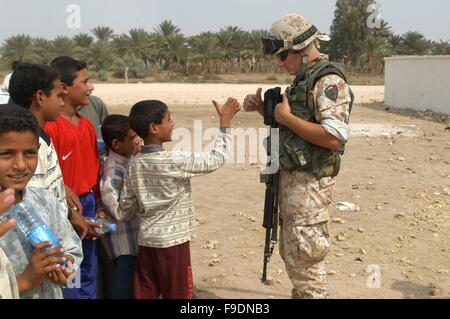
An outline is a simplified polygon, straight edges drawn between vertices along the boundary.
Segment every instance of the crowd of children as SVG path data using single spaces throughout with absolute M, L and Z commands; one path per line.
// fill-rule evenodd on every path
M 129 116 L 108 114 L 101 99 L 92 96 L 93 87 L 86 62 L 62 55 L 51 62 L 50 66 L 24 63 L 19 65 L 12 75 L 9 83 L 10 103 L 0 106 L 0 298 L 45 298 L 94 299 L 100 296 L 120 299 L 175 298 L 193 298 L 193 281 L 189 243 L 195 233 L 195 221 L 190 182 L 191 178 L 207 174 L 221 167 L 229 154 L 231 141 L 230 129 L 232 120 L 241 107 L 235 98 L 229 98 L 222 106 L 212 101 L 220 119 L 220 126 L 213 150 L 203 153 L 177 152 L 164 149 L 164 143 L 171 141 L 174 121 L 166 104 L 157 100 L 140 101 L 132 107 Z M 62 246 L 54 248 L 51 242 L 31 243 L 25 234 L 17 228 L 19 203 L 27 203 L 56 237 Z M 97 218 L 107 219 L 118 226 L 112 233 L 99 231 L 104 226 Z M 105 268 L 109 261 L 113 271 Z

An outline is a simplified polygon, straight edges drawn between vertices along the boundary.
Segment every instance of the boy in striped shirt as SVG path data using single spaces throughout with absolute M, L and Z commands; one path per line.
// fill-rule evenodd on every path
M 139 231 L 138 235 L 139 251 L 136 264 L 135 281 L 135 299 L 156 299 L 160 297 L 171 299 L 191 299 L 193 295 L 193 284 L 190 254 L 190 240 L 195 236 L 195 221 L 190 180 L 191 178 L 208 174 L 223 166 L 229 154 L 231 142 L 230 128 L 232 120 L 241 107 L 236 99 L 229 98 L 223 106 L 213 102 L 220 119 L 220 128 L 213 148 L 210 152 L 196 153 L 164 150 L 163 143 L 171 141 L 174 124 L 167 106 L 163 102 L 154 100 L 139 102 L 132 107 L 129 118 L 131 127 L 144 141 L 144 145 L 138 155 L 131 160 L 122 190 L 120 204 L 120 214 L 124 220 L 139 216 Z
M 114 264 L 115 268 L 112 289 L 112 299 L 134 299 L 133 284 L 136 258 L 138 251 L 137 237 L 138 225 L 138 221 L 136 217 L 129 221 L 117 222 L 119 218 L 118 208 L 120 199 L 120 195 L 130 159 L 139 149 L 142 141 L 130 127 L 128 117 L 123 115 L 110 115 L 105 118 L 101 128 L 101 133 L 108 150 L 108 154 L 103 165 L 102 170 L 100 183 L 101 197 L 105 211 L 108 215 L 108 219 L 114 220 L 117 224 L 117 230 L 114 232 L 109 232 L 103 237 L 101 241 L 109 255 L 114 259 Z

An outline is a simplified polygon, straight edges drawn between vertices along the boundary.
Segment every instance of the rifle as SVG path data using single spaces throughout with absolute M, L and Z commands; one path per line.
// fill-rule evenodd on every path
M 263 283 L 267 283 L 267 265 L 273 252 L 277 240 L 278 222 L 278 195 L 279 173 L 278 166 L 275 172 L 271 171 L 274 161 L 278 162 L 278 154 L 272 154 L 272 145 L 273 130 L 278 130 L 278 124 L 275 120 L 274 112 L 277 104 L 282 102 L 281 88 L 279 87 L 267 90 L 264 94 L 264 124 L 269 126 L 270 131 L 269 136 L 266 140 L 267 164 L 266 168 L 261 174 L 261 182 L 266 184 L 264 208 L 263 226 L 266 230 L 263 265 L 262 280 Z

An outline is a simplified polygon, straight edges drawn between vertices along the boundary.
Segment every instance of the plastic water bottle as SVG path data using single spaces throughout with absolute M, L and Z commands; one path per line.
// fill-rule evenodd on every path
M 62 248 L 62 247 L 59 241 L 51 230 L 43 221 L 36 211 L 33 206 L 26 202 L 22 201 L 12 207 L 14 215 L 16 219 L 17 227 L 24 235 L 29 241 L 34 248 L 38 243 L 47 242 L 51 242 L 52 246 L 45 247 L 41 250 L 45 251 L 51 249 Z M 63 257 L 63 254 L 58 254 L 54 255 Z M 61 263 L 62 265 L 65 263 Z
M 100 137 L 98 137 L 97 140 L 97 144 L 99 155 L 100 156 L 104 156 L 106 152 L 106 146 L 103 139 Z
M 106 145 L 101 134 L 101 125 L 99 125 L 97 129 L 97 137 L 96 141 L 98 150 L 98 153 L 100 161 L 101 166 L 103 166 L 106 154 Z
M 117 227 L 118 226 L 114 223 L 112 223 L 105 219 L 101 218 L 91 218 L 92 221 L 96 223 L 100 224 L 104 227 L 95 227 L 94 230 L 99 234 L 104 234 L 110 231 L 112 232 L 116 231 Z

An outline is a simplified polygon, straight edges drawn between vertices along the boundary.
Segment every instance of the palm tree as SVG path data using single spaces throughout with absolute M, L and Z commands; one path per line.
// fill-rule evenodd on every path
M 1 49 L 2 58 L 10 61 L 17 60 L 20 62 L 31 61 L 35 60 L 36 57 L 33 51 L 33 38 L 28 35 L 20 34 L 6 39 Z
M 153 37 L 143 29 L 131 29 L 129 32 L 130 36 L 129 37 L 130 52 L 136 56 L 141 58 L 148 67 L 149 61 L 153 61 L 157 59 L 156 58 L 157 51 L 154 45 L 154 37 Z
M 374 75 L 377 71 L 380 72 L 382 71 L 384 63 L 384 57 L 387 55 L 388 51 L 386 42 L 384 38 L 376 34 L 371 34 L 366 40 L 364 48 L 364 52 L 360 58 L 362 67 L 362 70 L 368 71 Z
M 110 44 L 104 41 L 97 41 L 99 42 L 92 43 L 89 47 L 87 51 L 88 58 L 91 65 L 93 65 L 94 69 L 98 71 L 101 70 L 106 70 L 110 68 L 114 61 L 114 54 Z
M 372 30 L 378 35 L 386 39 L 393 35 L 393 34 L 389 25 L 387 21 L 383 20 L 381 20 L 380 27 Z
M 171 20 L 164 20 L 159 24 L 157 28 L 154 29 L 156 32 L 157 33 L 166 38 L 167 38 L 172 35 L 176 35 L 180 33 L 181 30 L 175 25 L 173 24 Z
M 234 33 L 232 48 L 233 46 L 233 55 L 240 60 L 250 58 L 252 55 L 252 51 L 253 51 L 250 45 L 250 34 L 247 32 L 239 29 Z
M 114 36 L 112 43 L 115 52 L 119 57 L 123 58 L 127 55 L 132 55 L 141 59 L 148 66 L 151 61 L 153 62 L 156 61 L 157 54 L 157 50 L 155 44 L 155 37 L 151 34 L 142 29 L 132 29 L 129 31 L 129 35 L 125 34 L 121 34 L 120 36 Z
M 417 32 L 410 32 L 405 33 L 402 37 L 402 54 L 411 55 L 425 55 L 430 53 L 431 45 L 430 41 L 429 41 L 421 34 Z
M 126 54 L 130 52 L 130 40 L 129 36 L 125 34 L 120 34 L 122 35 L 115 35 L 113 38 L 112 42 L 112 46 L 116 55 L 121 58 L 125 56 Z
M 224 29 L 220 29 L 220 30 L 216 35 L 218 41 L 218 45 L 226 61 L 231 60 L 233 53 L 233 40 L 235 33 L 235 29 L 237 29 L 237 27 L 228 26 L 228 27 Z
M 175 68 L 179 65 L 185 64 L 187 57 L 188 52 L 187 51 L 187 45 L 186 40 L 184 36 L 180 34 L 173 34 L 167 37 L 165 42 L 167 51 L 165 58 L 166 63 L 167 63 L 166 67 L 168 68 L 170 67 Z
M 86 49 L 89 48 L 89 47 L 93 41 L 94 40 L 93 37 L 88 34 L 84 33 L 79 33 L 73 37 L 73 39 L 79 47 Z
M 441 42 L 434 42 L 432 48 L 432 54 L 435 55 L 450 55 L 450 44 L 449 42 L 445 42 L 441 40 L 439 41 Z
M 52 52 L 54 56 L 54 57 L 61 56 L 72 56 L 77 57 L 79 58 L 82 53 L 82 51 L 76 46 L 76 42 L 70 38 L 66 36 L 58 36 L 52 41 L 51 41 L 53 49 Z
M 50 60 L 55 57 L 53 54 L 53 45 L 51 41 L 44 38 L 37 38 L 33 40 L 33 52 L 36 58 L 36 63 L 48 64 L 52 61 Z
M 261 38 L 268 35 L 269 32 L 266 30 L 251 30 L 249 34 L 249 44 L 252 50 L 254 50 L 253 56 L 258 60 L 264 57 L 262 45 Z
M 196 36 L 190 38 L 188 42 L 189 42 L 191 51 L 190 60 L 196 62 L 200 62 L 205 65 L 210 61 L 217 59 L 222 55 L 218 46 L 218 39 L 210 32 L 202 33 Z
M 102 26 L 98 26 L 90 30 L 94 35 L 97 39 L 97 41 L 102 42 L 107 42 L 111 40 L 113 38 L 114 32 L 110 27 Z
M 391 52 L 393 55 L 397 55 L 401 53 L 402 48 L 402 44 L 403 40 L 402 36 L 393 34 L 394 35 L 389 36 L 387 40 L 390 47 Z

